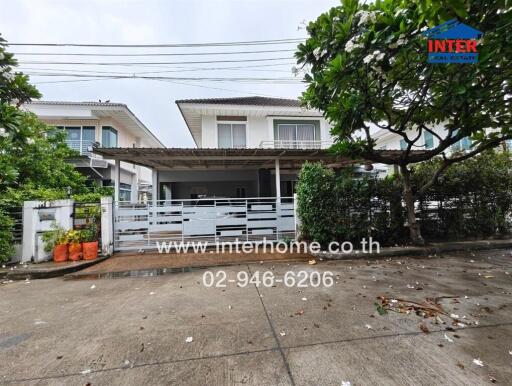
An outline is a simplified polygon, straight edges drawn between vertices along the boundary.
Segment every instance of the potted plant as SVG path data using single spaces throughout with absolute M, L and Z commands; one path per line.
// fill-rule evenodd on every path
M 70 230 L 66 233 L 68 241 L 69 260 L 73 261 L 77 261 L 80 260 L 82 252 L 82 248 L 80 236 L 80 231 L 74 230 Z
M 85 260 L 93 260 L 97 258 L 98 254 L 98 245 L 97 228 L 96 224 L 93 222 L 88 225 L 85 229 L 81 231 L 82 246 L 83 258 Z
M 68 260 L 68 243 L 67 232 L 63 228 L 58 226 L 54 223 L 52 226 L 53 230 L 45 232 L 42 237 L 44 244 L 44 250 L 47 252 L 53 252 L 53 258 L 54 262 L 63 262 Z

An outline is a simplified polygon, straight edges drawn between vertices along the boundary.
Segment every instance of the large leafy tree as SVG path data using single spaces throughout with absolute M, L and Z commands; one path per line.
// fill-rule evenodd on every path
M 4 213 L 14 205 L 21 205 L 22 200 L 31 199 L 42 199 L 66 196 L 67 186 L 77 193 L 84 192 L 86 188 L 85 178 L 66 160 L 77 154 L 66 146 L 63 133 L 54 132 L 53 128 L 38 120 L 35 115 L 20 108 L 22 104 L 40 96 L 38 90 L 30 84 L 27 76 L 14 70 L 17 63 L 12 54 L 7 52 L 5 42 L 0 35 L 0 247 L 0 261 L 6 259 L 9 255 L 10 244 L 8 239 L 12 223 Z
M 423 242 L 414 209 L 415 202 L 439 177 L 451 164 L 467 159 L 512 137 L 511 126 L 512 35 L 510 31 L 512 13 L 509 1 L 417 0 L 377 0 L 373 3 L 361 3 L 356 0 L 343 0 L 340 5 L 321 15 L 307 26 L 308 39 L 298 47 L 297 60 L 306 70 L 305 81 L 309 84 L 301 99 L 309 107 L 320 109 L 334 126 L 332 132 L 338 138 L 334 148 L 338 153 L 379 163 L 398 165 L 401 172 L 404 188 L 404 199 L 408 212 L 408 223 L 412 241 Z M 478 44 L 479 59 L 477 64 L 427 64 L 427 43 L 421 32 L 453 18 L 457 19 L 483 32 L 483 37 Z M 444 158 L 431 179 L 415 189 L 411 185 L 411 165 L 437 156 Z M 392 154 L 378 151 L 373 136 L 375 129 L 383 129 L 395 134 L 406 142 L 406 149 Z M 472 138 L 472 148 L 465 154 L 448 154 L 448 147 L 466 137 Z M 429 149 L 422 148 L 425 131 L 437 138 L 437 145 Z M 434 125 L 443 125 L 444 133 L 440 135 L 433 130 Z

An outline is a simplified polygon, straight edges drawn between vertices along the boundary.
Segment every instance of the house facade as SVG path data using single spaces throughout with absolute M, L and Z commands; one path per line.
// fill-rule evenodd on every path
M 159 241 L 198 241 L 219 242 L 277 240 L 296 237 L 297 221 L 294 194 L 295 183 L 302 164 L 307 161 L 322 162 L 335 168 L 340 168 L 353 162 L 336 156 L 327 150 L 331 144 L 330 127 L 319 112 L 302 108 L 297 100 L 256 97 L 243 98 L 228 98 L 180 100 L 176 103 L 197 146 L 193 148 L 95 148 L 94 153 L 115 161 L 116 171 L 124 161 L 153 169 L 153 202 L 128 205 L 116 201 L 114 211 L 114 251 L 155 248 Z
M 70 161 L 79 171 L 99 186 L 114 186 L 116 178 L 114 162 L 103 158 L 92 152 L 94 146 L 100 146 L 104 148 L 163 148 L 164 146 L 151 132 L 131 111 L 125 104 L 104 102 L 69 102 L 35 101 L 24 105 L 25 109 L 34 113 L 44 122 L 66 132 L 68 146 L 79 153 L 78 157 Z M 152 179 L 152 171 L 145 167 L 128 163 L 122 161 L 119 172 L 119 200 L 124 201 L 135 202 L 150 198 Z

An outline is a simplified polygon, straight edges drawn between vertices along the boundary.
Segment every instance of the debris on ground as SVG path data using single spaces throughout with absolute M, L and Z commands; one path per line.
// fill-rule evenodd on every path
M 91 288 L 91 290 L 96 288 L 96 286 L 95 285 L 91 285 L 90 290 Z
M 308 262 L 309 265 L 313 265 L 317 264 L 316 260 L 314 259 L 310 260 Z
M 475 365 L 483 367 L 484 365 L 482 361 L 478 358 L 477 359 L 473 359 L 473 362 Z
M 82 371 L 81 372 L 82 375 L 90 374 L 92 371 L 91 369 L 86 369 Z
M 430 331 L 425 323 L 420 323 L 420 327 L 421 331 L 425 333 L 425 334 L 429 334 L 430 332 Z
M 187 337 L 185 341 L 188 343 L 194 342 L 193 341 L 193 337 L 191 336 L 189 337 Z
M 302 298 L 303 301 L 307 301 L 307 298 L 305 297 Z
M 286 336 L 286 333 L 283 331 L 281 331 L 280 334 L 282 336 Z
M 351 386 L 351 382 L 347 381 L 342 381 L 341 386 Z

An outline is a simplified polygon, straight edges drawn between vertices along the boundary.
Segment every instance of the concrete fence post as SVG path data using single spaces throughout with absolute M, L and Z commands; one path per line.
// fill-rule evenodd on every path
M 51 253 L 44 252 L 44 245 L 42 241 L 42 236 L 44 232 L 53 230 L 52 225 L 55 224 L 65 230 L 73 229 L 73 221 L 74 201 L 69 199 L 68 200 L 44 201 L 25 201 L 23 208 L 23 223 L 22 262 L 29 262 L 31 261 L 38 262 L 51 259 Z
M 114 213 L 113 202 L 112 197 L 101 197 L 101 238 L 102 242 L 101 249 L 103 255 L 107 256 L 113 254 L 114 244 L 114 236 L 113 232 L 114 226 Z

